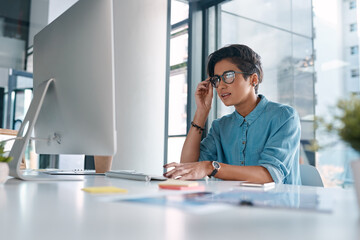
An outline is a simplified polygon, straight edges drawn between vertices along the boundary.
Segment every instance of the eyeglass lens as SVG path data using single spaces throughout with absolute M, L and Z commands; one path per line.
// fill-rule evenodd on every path
M 235 78 L 235 72 L 231 71 L 227 72 L 224 73 L 224 74 L 220 76 L 216 75 L 211 78 L 210 81 L 214 88 L 217 88 L 219 85 L 222 78 L 225 83 L 229 84 L 233 82 Z

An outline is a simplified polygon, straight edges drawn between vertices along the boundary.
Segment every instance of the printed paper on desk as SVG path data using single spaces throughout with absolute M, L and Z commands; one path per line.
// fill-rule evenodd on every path
M 159 183 L 158 185 L 161 186 L 174 186 L 191 187 L 198 186 L 199 184 L 198 182 L 194 181 L 185 181 L 179 180 L 169 179 L 164 182 Z
M 191 187 L 184 186 L 180 186 L 172 185 L 174 186 L 168 185 L 159 185 L 159 188 L 169 190 L 194 190 L 201 191 L 205 190 L 205 186 L 201 185 L 197 186 L 189 186 Z

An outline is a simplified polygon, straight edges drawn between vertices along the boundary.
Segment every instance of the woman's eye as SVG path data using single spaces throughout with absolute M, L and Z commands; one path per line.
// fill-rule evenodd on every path
M 226 78 L 232 78 L 233 76 L 233 74 L 231 73 L 227 73 L 226 76 Z

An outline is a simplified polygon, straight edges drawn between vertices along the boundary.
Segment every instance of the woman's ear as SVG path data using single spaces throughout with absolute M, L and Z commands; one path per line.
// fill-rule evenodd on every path
M 258 86 L 258 75 L 255 73 L 253 73 L 250 77 L 250 81 L 251 85 L 255 87 L 257 84 Z

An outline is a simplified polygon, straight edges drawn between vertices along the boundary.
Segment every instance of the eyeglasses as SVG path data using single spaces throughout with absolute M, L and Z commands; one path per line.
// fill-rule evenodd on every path
M 213 87 L 216 88 L 219 86 L 221 79 L 227 84 L 230 84 L 234 82 L 235 78 L 235 73 L 245 74 L 249 74 L 247 72 L 243 72 L 230 70 L 225 72 L 220 76 L 218 75 L 214 75 L 214 76 L 209 79 L 211 80 L 209 80 Z

